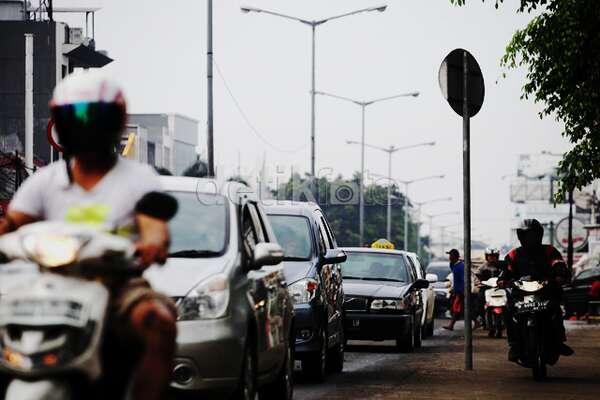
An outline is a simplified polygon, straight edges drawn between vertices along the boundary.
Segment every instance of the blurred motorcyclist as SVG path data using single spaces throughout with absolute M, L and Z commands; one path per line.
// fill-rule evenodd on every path
M 481 283 L 491 278 L 496 277 L 500 274 L 500 253 L 498 249 L 491 247 L 485 248 L 485 263 L 474 271 L 475 280 L 475 284 L 479 289 L 477 303 L 478 320 L 481 322 L 485 321 L 485 293 L 489 288 L 483 286 Z
M 15 230 L 23 225 L 37 221 L 49 220 L 89 224 L 130 238 L 135 241 L 142 269 L 155 262 L 164 263 L 167 256 L 169 238 L 167 222 L 177 210 L 176 200 L 161 191 L 159 179 L 151 167 L 120 158 L 117 152 L 127 118 L 124 96 L 119 86 L 97 71 L 71 74 L 58 84 L 50 104 L 50 110 L 64 154 L 64 159 L 42 168 L 26 180 L 16 193 L 9 206 L 7 215 L 0 223 L 0 234 Z M 134 347 L 139 351 L 132 364 L 137 366 L 133 376 L 133 394 L 136 399 L 150 400 L 164 398 L 169 383 L 176 336 L 176 311 L 170 299 L 153 291 L 143 278 L 132 278 L 111 288 L 111 311 L 107 328 L 126 350 Z M 112 358 L 123 365 L 124 354 Z M 125 375 L 131 376 L 130 368 Z
M 534 280 L 549 282 L 550 295 L 558 302 L 562 294 L 561 285 L 568 280 L 570 273 L 560 253 L 553 245 L 542 245 L 543 233 L 543 226 L 535 219 L 525 219 L 516 231 L 521 246 L 510 251 L 505 258 L 506 263 L 499 276 L 499 286 L 508 287 L 511 281 L 517 280 L 527 276 Z M 519 335 L 511 314 L 510 306 L 507 321 L 507 332 L 509 348 L 508 360 L 515 362 L 519 360 L 520 350 Z M 560 309 L 555 311 L 559 314 L 554 320 L 554 326 L 557 343 L 561 355 L 568 356 L 573 354 L 573 350 L 565 344 L 566 334 Z

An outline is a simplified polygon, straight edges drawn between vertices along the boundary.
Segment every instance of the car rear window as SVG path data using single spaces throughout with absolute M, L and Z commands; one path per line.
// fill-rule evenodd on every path
M 449 266 L 447 265 L 431 265 L 427 267 L 426 272 L 428 274 L 434 274 L 438 277 L 438 281 L 444 281 L 450 272 Z
M 600 279 L 600 267 L 595 267 L 590 269 L 582 271 L 577 277 L 576 280 L 581 280 L 588 279 L 594 277 L 599 277 Z
M 395 280 L 405 282 L 411 281 L 406 262 L 401 254 L 390 254 L 362 252 L 347 252 L 347 260 L 342 265 L 342 273 L 344 278 L 349 279 L 364 279 L 375 280 L 380 277 L 383 280 Z
M 278 242 L 283 247 L 285 254 L 284 260 L 310 260 L 312 253 L 312 243 L 310 231 L 309 220 L 305 217 L 301 216 L 279 215 L 269 215 L 269 219 Z

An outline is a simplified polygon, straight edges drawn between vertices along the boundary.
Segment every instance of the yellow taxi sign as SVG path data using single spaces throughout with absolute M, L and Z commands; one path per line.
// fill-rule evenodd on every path
M 379 239 L 371 244 L 371 248 L 383 249 L 387 249 L 394 250 L 395 248 L 394 244 L 389 241 L 386 239 Z

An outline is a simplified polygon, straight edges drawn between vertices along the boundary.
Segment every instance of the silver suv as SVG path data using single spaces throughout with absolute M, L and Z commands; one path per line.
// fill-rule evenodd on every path
M 170 258 L 164 267 L 151 268 L 146 274 L 152 286 L 175 299 L 178 309 L 178 324 L 177 349 L 171 385 L 176 395 L 186 393 L 241 399 L 253 399 L 256 392 L 261 398 L 292 399 L 293 346 L 292 325 L 293 310 L 284 279 L 282 263 L 283 251 L 276 241 L 269 222 L 250 189 L 238 183 L 228 183 L 219 188 L 214 180 L 177 177 L 162 177 L 163 188 L 179 200 L 179 212 L 170 225 L 172 241 Z

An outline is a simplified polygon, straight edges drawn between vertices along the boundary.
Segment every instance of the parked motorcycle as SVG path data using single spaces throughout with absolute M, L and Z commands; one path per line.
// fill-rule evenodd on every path
M 0 397 L 9 400 L 54 400 L 110 398 L 127 398 L 127 380 L 121 389 L 105 382 L 117 382 L 106 379 L 112 374 L 132 372 L 107 364 L 107 352 L 114 351 L 120 354 L 119 364 L 128 360 L 127 350 L 111 348 L 112 341 L 107 340 L 106 320 L 109 316 L 110 289 L 112 284 L 142 273 L 135 263 L 133 243 L 127 239 L 104 233 L 83 226 L 52 222 L 42 222 L 26 226 L 13 233 L 0 237 L 0 263 L 37 264 L 40 274 L 21 287 L 12 288 L 0 298 L 0 373 L 6 386 L 5 393 L 0 393 Z
M 491 337 L 502 338 L 505 326 L 504 319 L 506 314 L 507 298 L 507 293 L 505 289 L 499 288 L 497 283 L 498 279 L 495 277 L 481 282 L 482 286 L 485 291 L 485 324 L 488 331 L 488 336 Z
M 548 296 L 548 282 L 538 281 L 524 278 L 514 282 L 512 293 L 514 308 L 513 318 L 519 332 L 521 354 L 519 364 L 527 368 L 531 368 L 535 380 L 543 380 L 547 375 L 547 365 L 553 365 L 557 362 L 560 355 L 558 349 L 553 320 L 560 317 L 560 313 L 557 312 L 559 305 Z

